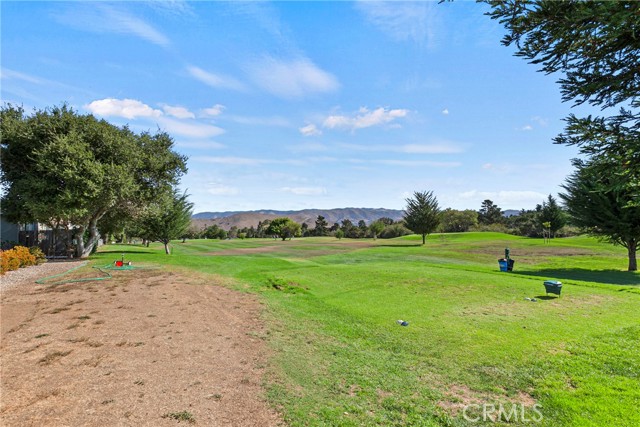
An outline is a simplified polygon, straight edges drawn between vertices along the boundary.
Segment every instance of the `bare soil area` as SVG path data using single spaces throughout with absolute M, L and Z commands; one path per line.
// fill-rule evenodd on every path
M 1 338 L 0 417 L 2 426 L 169 426 L 193 424 L 207 426 L 268 426 L 283 425 L 280 417 L 264 400 L 262 382 L 267 356 L 265 341 L 266 330 L 260 316 L 261 306 L 254 297 L 219 286 L 215 278 L 192 277 L 159 270 L 115 271 L 111 280 L 52 285 L 36 285 L 32 277 L 3 290 L 1 298 Z

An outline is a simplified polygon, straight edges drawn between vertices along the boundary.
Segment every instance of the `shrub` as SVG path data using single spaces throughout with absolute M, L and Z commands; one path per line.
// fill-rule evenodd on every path
M 32 266 L 36 264 L 36 257 L 30 252 L 29 248 L 22 246 L 18 246 L 13 249 L 15 251 L 20 262 L 20 267 Z
M 394 238 L 412 234 L 412 231 L 405 227 L 403 223 L 396 223 L 386 227 L 383 231 L 382 231 L 378 237 L 385 239 Z
M 36 246 L 33 246 L 29 248 L 29 252 L 35 257 L 35 261 L 38 265 L 47 262 L 46 257 L 44 253 L 40 248 Z
M 1 252 L 0 274 L 4 274 L 8 271 L 16 270 L 21 267 L 31 266 L 36 264 L 36 256 L 33 255 L 28 248 L 21 246 L 16 246 L 15 248 Z
M 9 271 L 9 258 L 5 254 L 6 251 L 2 250 L 0 250 L 0 274 L 4 274 L 7 271 Z

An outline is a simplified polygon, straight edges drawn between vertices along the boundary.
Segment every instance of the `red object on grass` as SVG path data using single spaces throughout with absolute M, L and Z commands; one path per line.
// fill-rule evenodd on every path
M 124 265 L 123 261 L 116 261 L 115 263 L 116 267 L 122 267 Z

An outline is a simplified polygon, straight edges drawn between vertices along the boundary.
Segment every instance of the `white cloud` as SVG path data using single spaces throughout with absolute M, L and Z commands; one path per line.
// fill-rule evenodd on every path
M 221 183 L 217 183 L 208 183 L 206 187 L 206 191 L 210 194 L 218 196 L 227 196 L 236 195 L 240 192 L 236 187 L 228 186 Z
M 429 144 L 416 144 L 394 145 L 375 145 L 353 144 L 339 144 L 339 146 L 343 148 L 357 151 L 376 152 L 397 152 L 411 154 L 449 154 L 460 153 L 464 151 L 458 144 L 446 141 Z
M 162 1 L 156 1 L 148 2 L 147 4 L 154 9 L 162 13 L 173 15 L 180 15 L 195 16 L 192 8 L 186 0 L 164 0 Z
M 309 94 L 331 92 L 340 88 L 336 77 L 320 68 L 307 58 L 300 58 L 288 61 L 279 60 L 266 55 L 262 60 L 254 62 L 247 67 L 247 72 L 257 86 L 270 93 L 283 98 L 293 98 L 302 97 Z
M 255 158 L 224 156 L 219 157 L 211 156 L 192 156 L 189 161 L 194 161 L 208 163 L 231 165 L 257 166 L 267 164 L 275 164 L 294 165 L 298 166 L 305 165 L 305 161 L 298 159 L 276 159 Z
M 185 122 L 165 117 L 159 117 L 158 122 L 159 126 L 170 134 L 175 134 L 193 138 L 207 138 L 217 136 L 222 134 L 226 131 L 216 126 L 194 122 Z
M 446 108 L 440 112 L 444 115 L 449 115 L 449 110 Z
M 535 116 L 531 118 L 532 121 L 543 127 L 546 127 L 548 124 L 548 119 L 539 116 Z
M 0 70 L 0 80 L 8 81 L 2 85 L 2 92 L 15 93 L 19 96 L 24 96 L 33 99 L 41 100 L 40 96 L 31 96 L 25 91 L 18 87 L 8 84 L 12 81 L 17 81 L 24 82 L 35 85 L 48 86 L 49 88 L 61 91 L 65 91 L 65 96 L 69 97 L 71 92 L 79 92 L 93 97 L 93 92 L 87 90 L 83 88 L 76 87 L 60 82 L 46 79 L 36 76 L 1 67 Z M 43 100 L 42 103 L 48 103 L 49 101 Z
M 530 125 L 526 125 L 524 126 L 519 130 L 525 131 L 529 131 L 533 130 L 533 127 Z
M 152 43 L 165 47 L 170 44 L 169 39 L 149 24 L 138 18 L 122 10 L 117 10 L 105 5 L 101 5 L 108 22 L 104 24 L 107 25 L 115 32 L 135 35 Z
M 324 127 L 332 129 L 336 128 L 353 130 L 370 127 L 389 123 L 397 119 L 405 117 L 409 111 L 405 109 L 388 109 L 381 107 L 371 111 L 363 106 L 357 113 L 351 116 L 339 115 L 332 115 L 326 118 L 323 123 Z
M 305 136 L 317 136 L 322 134 L 322 131 L 317 128 L 315 124 L 309 124 L 305 126 L 300 128 L 299 129 L 300 133 Z
M 219 115 L 227 108 L 223 105 L 219 104 L 216 104 L 212 107 L 201 110 L 201 114 L 204 116 L 210 117 L 214 117 Z
M 213 141 L 197 141 L 199 140 L 191 141 L 186 141 L 180 140 L 176 142 L 177 146 L 185 148 L 200 149 L 219 149 L 226 148 L 226 145 Z
M 428 1 L 421 2 L 371 1 L 358 1 L 355 6 L 366 18 L 370 22 L 392 38 L 399 41 L 410 40 L 421 44 L 426 42 L 427 46 L 431 47 L 435 46 L 436 38 L 436 33 L 440 25 L 438 9 L 439 5 Z
M 86 31 L 97 33 L 108 33 L 129 34 L 163 47 L 168 47 L 171 41 L 163 34 L 148 23 L 130 13 L 122 6 L 117 7 L 96 2 L 83 4 L 75 3 L 66 10 L 56 16 L 59 22 Z
M 307 142 L 309 143 L 304 143 L 293 145 L 288 147 L 290 151 L 295 152 L 319 152 L 326 151 L 328 147 L 323 144 L 314 142 Z
M 323 195 L 327 195 L 327 190 L 323 187 L 282 187 L 281 191 L 298 195 L 314 196 Z
M 233 165 L 241 165 L 254 166 L 262 164 L 268 163 L 268 161 L 264 159 L 253 158 L 235 157 L 230 156 L 224 157 L 202 156 L 193 156 L 190 160 L 203 162 L 208 163 L 220 164 Z
M 432 167 L 452 168 L 461 166 L 463 164 L 460 162 L 440 162 L 421 160 L 400 160 L 387 159 L 383 160 L 375 160 L 371 162 L 373 163 L 387 165 L 392 166 L 415 167 L 427 166 Z
M 242 91 L 246 89 L 245 85 L 238 80 L 232 77 L 208 72 L 196 66 L 187 66 L 187 70 L 190 75 L 205 84 L 214 88 L 221 89 L 228 89 Z
M 436 144 L 409 144 L 401 146 L 399 151 L 407 153 L 420 154 L 447 154 L 458 153 L 463 152 L 463 149 L 456 145 L 451 143 L 440 143 Z
M 178 106 L 174 106 L 164 105 L 163 108 L 164 113 L 166 114 L 180 119 L 195 118 L 195 115 L 187 109 L 183 107 Z
M 93 101 L 83 107 L 95 114 L 105 117 L 115 116 L 130 119 L 135 119 L 141 117 L 158 117 L 162 116 L 162 111 L 154 109 L 138 100 L 130 99 L 123 99 L 107 98 L 105 99 Z
M 2 67 L 0 70 L 0 78 L 4 80 L 5 79 L 9 80 L 12 79 L 21 80 L 26 82 L 40 85 L 41 84 L 45 84 L 47 81 L 38 77 L 37 77 L 22 73 Z

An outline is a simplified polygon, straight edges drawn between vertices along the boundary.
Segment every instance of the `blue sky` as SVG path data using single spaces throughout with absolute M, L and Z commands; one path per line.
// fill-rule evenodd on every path
M 358 207 L 402 209 L 414 191 L 432 190 L 443 208 L 479 209 L 483 200 L 489 198 L 504 209 L 532 209 L 550 193 L 555 195 L 572 168 L 569 160 L 577 155 L 576 148 L 553 145 L 551 139 L 562 130 L 562 120 L 573 108 L 561 100 L 556 76 L 545 76 L 500 44 L 504 29 L 484 15 L 487 6 L 470 2 L 235 2 L 1 2 L 1 100 L 24 106 L 28 110 L 67 103 L 78 110 L 139 131 L 164 129 L 176 140 L 176 149 L 189 157 L 189 172 L 181 181 L 197 211 Z

